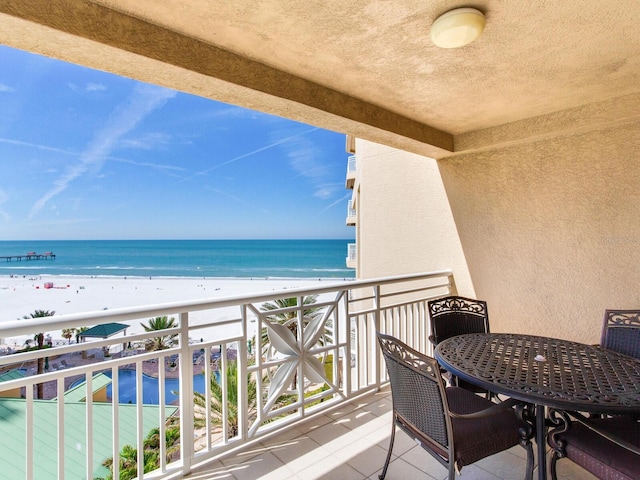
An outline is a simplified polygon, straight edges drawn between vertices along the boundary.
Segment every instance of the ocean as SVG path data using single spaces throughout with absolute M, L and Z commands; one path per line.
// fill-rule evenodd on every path
M 355 270 L 346 268 L 347 244 L 353 240 L 121 240 L 115 241 L 71 240 L 67 241 L 0 241 L 0 257 L 7 256 L 25 255 L 29 252 L 43 253 L 48 252 L 55 254 L 56 259 L 11 261 L 0 258 L 0 275 L 28 276 L 49 275 L 136 277 L 200 277 L 247 278 L 355 278 Z

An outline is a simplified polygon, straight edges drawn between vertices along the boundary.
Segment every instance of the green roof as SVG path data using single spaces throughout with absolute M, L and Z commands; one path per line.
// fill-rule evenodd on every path
M 91 337 L 106 338 L 116 334 L 130 327 L 128 325 L 117 323 L 108 323 L 106 324 L 100 324 L 86 330 L 79 334 L 79 337 Z
M 86 391 L 86 381 L 83 381 L 76 386 L 64 392 L 65 402 L 82 402 L 86 401 L 87 394 Z M 94 374 L 92 381 L 92 393 L 94 393 L 105 387 L 111 383 L 111 378 L 102 373 Z
M 22 378 L 26 375 L 24 370 L 14 369 L 0 374 L 0 382 L 3 382 L 17 379 Z
M 0 398 L 0 452 L 2 452 L 2 478 L 18 479 L 25 477 L 25 442 L 26 403 L 24 399 Z M 57 420 L 58 401 L 34 400 L 34 478 L 41 480 L 57 480 L 57 437 L 58 433 Z M 86 475 L 86 402 L 70 402 L 64 401 L 64 443 L 65 479 L 84 479 Z M 106 459 L 112 457 L 112 419 L 113 407 L 111 403 L 93 403 L 93 463 L 94 477 L 107 475 L 108 469 L 101 464 Z M 136 404 L 120 404 L 119 409 L 119 441 L 120 449 L 125 445 L 136 445 Z M 155 405 L 144 405 L 142 409 L 143 413 L 143 431 L 147 434 L 153 429 L 159 427 L 159 407 Z M 168 417 L 176 411 L 177 407 L 165 406 L 165 412 Z

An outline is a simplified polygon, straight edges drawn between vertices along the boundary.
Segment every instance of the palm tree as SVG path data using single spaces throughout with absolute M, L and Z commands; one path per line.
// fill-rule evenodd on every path
M 147 436 L 144 440 L 143 445 L 144 473 L 150 472 L 158 468 L 160 464 L 160 456 L 159 429 L 155 427 Z M 119 480 L 131 480 L 138 477 L 137 466 L 137 449 L 130 445 L 125 445 L 122 449 L 119 455 L 119 466 L 120 476 Z M 167 462 L 175 454 L 179 451 L 180 443 L 180 430 L 175 421 L 170 418 L 167 422 L 167 427 L 165 431 Z M 111 471 L 105 477 L 95 477 L 94 480 L 113 480 L 113 457 L 110 457 L 101 463 Z
M 145 340 L 145 349 L 148 351 L 162 350 L 170 348 L 177 344 L 177 334 L 173 334 L 151 338 Z M 141 322 L 141 325 L 147 333 L 148 332 L 169 329 L 177 327 L 176 321 L 174 317 L 169 318 L 166 316 L 161 316 L 149 320 L 147 325 Z
M 66 329 L 62 329 L 62 337 L 66 339 L 70 345 L 71 342 L 71 337 L 72 339 L 75 334 L 76 330 L 75 328 L 64 328 Z
M 41 310 L 36 310 L 32 313 L 23 317 L 25 319 L 49 317 L 55 315 L 55 311 Z M 33 336 L 37 346 L 37 349 L 42 349 L 44 346 L 44 333 L 37 333 Z M 44 373 L 44 358 L 40 356 L 37 360 L 37 375 Z M 37 398 L 42 399 L 43 397 L 44 386 L 42 382 L 37 384 Z
M 226 401 L 227 405 L 227 427 L 229 438 L 232 438 L 238 435 L 238 370 L 236 362 L 229 362 L 226 369 L 227 389 Z M 211 421 L 214 426 L 220 427 L 224 424 L 222 415 L 224 399 L 221 385 L 213 372 L 210 379 L 209 386 L 211 393 L 211 405 L 210 409 Z M 248 419 L 250 420 L 255 419 L 257 415 L 257 382 L 248 374 L 247 381 Z M 194 404 L 201 409 L 195 412 L 194 425 L 197 429 L 206 426 L 206 396 L 198 392 L 194 392 Z

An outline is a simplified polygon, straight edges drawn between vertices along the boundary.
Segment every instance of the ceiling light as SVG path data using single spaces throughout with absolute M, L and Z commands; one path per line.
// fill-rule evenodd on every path
M 431 28 L 430 34 L 432 42 L 437 46 L 443 48 L 457 48 L 469 44 L 478 38 L 484 29 L 485 25 L 485 18 L 482 12 L 472 8 L 458 8 L 445 13 L 436 19 Z

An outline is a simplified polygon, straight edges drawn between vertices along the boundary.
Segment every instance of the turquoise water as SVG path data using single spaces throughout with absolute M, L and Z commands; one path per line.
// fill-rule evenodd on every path
M 137 395 L 136 371 L 129 369 L 119 369 L 118 379 L 119 403 L 136 403 Z M 143 383 L 142 388 L 142 392 L 143 404 L 151 405 L 155 405 L 159 404 L 159 391 L 158 386 L 159 382 L 158 378 L 142 374 L 142 379 Z M 165 404 L 170 404 L 178 400 L 178 396 L 172 392 L 179 392 L 179 379 L 175 378 L 165 378 Z M 204 393 L 205 389 L 205 378 L 204 374 L 198 374 L 193 376 L 194 388 L 194 392 Z M 107 385 L 107 399 L 112 400 L 112 384 Z M 85 381 L 79 380 L 69 386 L 70 389 Z M 112 376 L 111 371 L 105 373 L 108 377 Z M 219 374 L 215 371 L 216 379 L 219 380 Z
M 136 377 L 136 370 L 123 369 L 119 371 L 118 377 L 119 403 L 136 403 L 136 394 L 137 390 Z M 158 379 L 144 374 L 142 377 L 143 382 L 142 391 L 143 404 L 150 405 L 155 405 L 159 404 L 159 396 Z M 179 379 L 175 378 L 165 378 L 165 404 L 173 404 L 179 397 L 172 392 L 179 392 Z M 205 377 L 202 373 L 193 376 L 194 386 L 194 391 L 204 394 L 205 384 Z M 112 399 L 112 387 L 110 383 L 107 387 L 107 398 Z M 106 372 L 107 376 L 111 377 L 111 372 Z
M 268 277 L 291 278 L 354 278 L 354 270 L 346 268 L 347 244 L 353 240 L 122 240 L 118 241 L 0 241 L 0 256 L 24 255 L 28 252 L 44 253 L 51 252 L 56 255 L 56 260 L 11 261 L 0 260 L 0 275 L 17 275 L 21 276 L 46 275 L 173 277 L 197 277 L 260 278 Z

